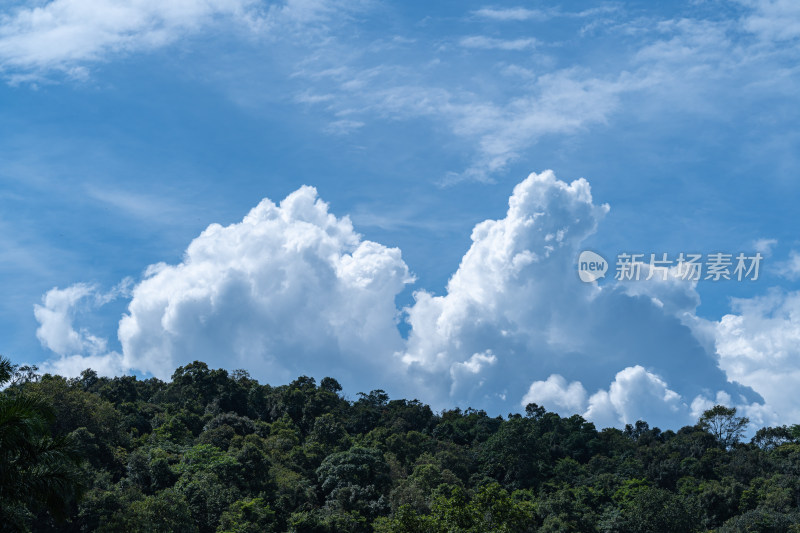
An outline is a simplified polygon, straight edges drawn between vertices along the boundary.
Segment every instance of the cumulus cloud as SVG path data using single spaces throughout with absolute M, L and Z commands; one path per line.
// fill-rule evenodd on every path
M 729 407 L 733 407 L 734 405 L 731 396 L 723 391 L 718 391 L 716 395 L 713 399 L 703 395 L 698 395 L 692 402 L 690 406 L 691 413 L 694 418 L 698 418 L 707 410 L 712 408 L 716 405 L 721 405 Z
M 40 371 L 53 374 L 70 377 L 75 377 L 80 375 L 85 369 L 92 369 L 100 375 L 110 377 L 129 374 L 131 370 L 124 364 L 122 355 L 116 351 L 112 351 L 94 355 L 74 354 L 61 356 L 61 357 L 49 360 L 40 366 Z
M 698 281 L 689 279 L 691 275 L 677 266 L 666 267 L 656 266 L 659 259 L 658 254 L 651 254 L 650 262 L 634 260 L 631 268 L 639 272 L 639 280 L 634 279 L 630 280 L 624 279 L 619 281 L 618 286 L 624 290 L 625 294 L 635 297 L 639 296 L 649 298 L 654 305 L 663 309 L 665 313 L 684 319 L 686 323 L 691 323 L 691 318 L 695 316 L 695 310 L 700 304 L 700 297 L 696 289 Z
M 500 400 L 504 397 L 520 405 L 532 401 L 562 413 L 584 413 L 601 424 L 620 425 L 645 415 L 668 426 L 692 423 L 688 402 L 709 390 L 728 391 L 751 402 L 760 400 L 751 390 L 731 383 L 716 364 L 713 332 L 694 312 L 700 301 L 695 284 L 678 279 L 674 272 L 648 278 L 645 263 L 641 282 L 580 283 L 575 270 L 575 260 L 584 241 L 597 228 L 609 206 L 594 204 L 589 185 L 583 178 L 568 184 L 549 171 L 531 175 L 514 189 L 505 218 L 480 222 L 472 232 L 472 244 L 441 296 L 423 290 L 415 292 L 415 303 L 406 310 L 411 329 L 405 351 L 399 354 L 423 395 L 436 404 L 452 403 L 489 405 L 500 411 L 508 406 Z M 495 360 L 475 374 L 455 371 L 489 349 Z M 434 385 L 444 373 L 450 378 L 449 397 L 441 397 L 442 389 Z
M 688 408 L 678 393 L 670 389 L 664 380 L 639 365 L 623 369 L 617 373 L 614 380 L 607 390 L 598 391 L 589 398 L 587 411 L 583 414 L 587 419 L 595 422 L 601 427 L 618 426 L 644 419 L 652 424 L 669 427 L 674 426 L 676 422 L 691 423 Z
M 482 375 L 489 366 L 496 364 L 498 358 L 489 350 L 484 351 L 486 352 L 473 354 L 468 360 L 461 362 L 457 362 L 451 365 L 449 370 L 451 381 L 451 387 L 449 392 L 451 397 L 466 396 L 471 396 L 483 386 Z
M 265 198 L 241 222 L 224 227 L 213 223 L 189 245 L 183 261 L 177 265 L 155 264 L 147 268 L 141 281 L 132 290 L 128 279 L 107 293 L 101 293 L 96 287 L 84 284 L 49 291 L 33 311 L 40 324 L 37 334 L 44 346 L 60 356 L 42 365 L 43 370 L 73 377 L 89 367 L 106 376 L 136 371 L 167 379 L 177 366 L 198 359 L 215 366 L 245 368 L 272 382 L 286 381 L 300 375 L 333 375 L 353 388 L 369 381 L 373 385 L 392 372 L 393 353 L 402 347 L 394 298 L 413 279 L 398 249 L 363 240 L 353 229 L 350 219 L 334 217 L 312 187 L 302 187 L 277 205 Z M 119 296 L 131 297 L 127 312 L 120 321 L 118 335 L 123 354 L 107 350 L 107 340 L 73 327 L 73 319 L 79 306 L 97 307 Z M 479 368 L 490 359 L 478 355 L 468 372 Z
M 734 313 L 726 315 L 716 324 L 716 347 L 720 366 L 730 379 L 751 387 L 760 393 L 768 409 L 760 415 L 774 422 L 778 417 L 785 422 L 800 422 L 800 405 L 797 385 L 800 381 L 800 292 L 785 292 L 774 290 L 767 294 L 749 299 L 734 299 L 732 305 Z
M 66 355 L 71 353 L 100 352 L 105 349 L 105 341 L 90 334 L 86 330 L 78 331 L 73 328 L 74 308 L 79 302 L 95 294 L 95 288 L 87 284 L 80 283 L 64 289 L 54 288 L 47 292 L 42 299 L 42 304 L 34 305 L 34 315 L 39 324 L 36 334 L 43 346 L 60 355 Z
M 107 293 L 100 293 L 95 286 L 79 283 L 64 289 L 54 288 L 47 292 L 42 300 L 42 304 L 34 305 L 34 315 L 39 324 L 36 334 L 42 345 L 60 356 L 47 362 L 41 366 L 41 371 L 70 376 L 78 375 L 85 368 L 91 368 L 103 375 L 116 375 L 124 373 L 126 369 L 121 365 L 121 354 L 107 351 L 107 339 L 93 335 L 84 328 L 77 331 L 73 325 L 76 311 L 80 306 L 99 307 L 125 294 L 131 281 L 126 279 Z
M 225 227 L 213 223 L 189 245 L 182 263 L 175 265 L 160 264 L 149 267 L 143 280 L 134 289 L 128 312 L 119 323 L 119 338 L 127 366 L 165 378 L 179 365 L 195 358 L 223 366 L 247 367 L 272 380 L 287 380 L 301 374 L 338 376 L 345 383 L 353 383 L 353 376 L 368 373 L 374 378 L 391 371 L 392 353 L 403 345 L 396 323 L 395 297 L 412 278 L 399 250 L 361 239 L 348 218 L 335 218 L 312 187 L 302 187 L 277 205 L 265 198 L 241 222 Z
M 568 184 L 547 171 L 527 177 L 513 189 L 504 218 L 482 221 L 472 230 L 472 243 L 441 295 L 417 289 L 413 304 L 399 311 L 394 299 L 413 279 L 398 249 L 362 239 L 347 217 L 335 217 L 312 187 L 301 187 L 278 204 L 263 199 L 242 221 L 225 227 L 214 223 L 190 243 L 180 264 L 152 264 L 132 290 L 123 283 L 110 294 L 131 296 L 118 330 L 121 353 L 108 350 L 106 341 L 72 325 L 80 305 L 98 306 L 111 297 L 84 283 L 48 292 L 35 310 L 41 343 L 59 356 L 45 367 L 72 375 L 89 366 L 109 375 L 133 370 L 167 378 L 176 367 L 199 358 L 214 366 L 250 369 L 258 378 L 279 384 L 300 375 L 335 376 L 352 392 L 378 386 L 398 396 L 417 397 L 437 407 L 472 406 L 503 413 L 533 402 L 566 415 L 578 412 L 601 426 L 619 426 L 641 418 L 668 428 L 690 423 L 714 402 L 731 403 L 759 422 L 800 417 L 792 393 L 800 374 L 800 293 L 782 294 L 734 302 L 734 313 L 717 322 L 698 317 L 694 311 L 700 303 L 695 284 L 680 280 L 672 273 L 637 282 L 581 283 L 574 266 L 581 247 L 610 209 L 594 202 L 588 181 L 580 178 Z M 410 326 L 407 339 L 402 338 L 397 324 L 404 318 Z
M 566 416 L 582 412 L 586 409 L 587 393 L 582 384 L 577 381 L 569 383 L 560 375 L 554 374 L 543 381 L 534 381 L 527 392 L 523 397 L 521 405 L 525 406 L 530 403 L 535 403 L 541 405 L 548 405 L 551 410 Z
M 648 371 L 640 364 L 622 369 L 617 373 L 607 389 L 600 389 L 589 397 L 581 381 L 568 382 L 561 376 L 555 373 L 545 380 L 533 382 L 522 400 L 522 406 L 532 402 L 546 406 L 563 415 L 580 414 L 600 427 L 617 427 L 640 420 L 645 420 L 652 424 L 670 428 L 677 424 L 688 424 L 696 420 L 695 412 L 687 406 L 680 394 L 670 389 L 666 382 L 657 375 Z
M 402 360 L 408 365 L 435 372 L 462 361 L 473 354 L 502 347 L 504 352 L 520 350 L 529 344 L 559 342 L 559 332 L 535 320 L 560 305 L 547 297 L 562 289 L 567 296 L 583 288 L 576 285 L 571 266 L 579 243 L 595 230 L 598 221 L 609 207 L 593 205 L 588 181 L 581 179 L 570 184 L 557 180 L 551 170 L 539 174 L 532 174 L 514 189 L 505 219 L 484 221 L 473 229 L 471 246 L 464 256 L 458 269 L 448 283 L 446 296 L 436 296 L 424 290 L 415 293 L 415 304 L 407 309 L 408 321 L 412 328 Z

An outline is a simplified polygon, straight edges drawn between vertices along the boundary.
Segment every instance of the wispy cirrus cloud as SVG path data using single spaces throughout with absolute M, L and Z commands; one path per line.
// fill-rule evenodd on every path
M 74 76 L 84 75 L 86 62 L 104 61 L 113 55 L 150 50 L 164 46 L 203 29 L 219 17 L 238 18 L 246 17 L 255 4 L 254 0 L 189 0 L 180 2 L 89 0 L 55 0 L 45 4 L 23 5 L 0 18 L 0 66 L 5 72 L 40 73 L 50 70 L 58 70 Z
M 533 38 L 509 39 L 499 39 L 480 35 L 476 36 L 463 37 L 459 42 L 462 47 L 469 48 L 492 50 L 519 51 L 536 48 L 537 44 L 537 40 Z
M 145 194 L 123 189 L 113 188 L 107 186 L 87 185 L 85 190 L 88 197 L 105 206 L 112 208 L 118 213 L 132 217 L 145 224 L 174 225 L 187 218 L 197 208 L 183 205 L 172 199 L 168 200 L 164 195 L 150 194 Z
M 589 39 L 582 30 L 587 22 L 604 21 L 595 31 L 606 36 L 624 37 L 631 44 L 606 65 L 587 63 L 560 69 L 549 62 L 547 53 L 527 54 L 510 62 L 503 54 L 512 51 L 551 50 L 560 44 L 532 36 L 530 30 L 512 31 L 500 38 L 489 35 L 467 35 L 454 40 L 463 55 L 479 52 L 487 57 L 468 57 L 470 62 L 484 61 L 483 67 L 503 73 L 524 73 L 514 92 L 486 78 L 477 86 L 468 77 L 460 78 L 451 46 L 437 43 L 436 59 L 410 70 L 403 62 L 394 62 L 393 55 L 383 55 L 377 64 L 368 54 L 345 49 L 332 54 L 318 51 L 297 75 L 325 88 L 324 108 L 333 115 L 347 113 L 348 119 L 366 123 L 378 120 L 405 120 L 426 117 L 439 127 L 443 125 L 475 155 L 467 168 L 453 170 L 440 180 L 442 184 L 466 180 L 491 181 L 546 136 L 579 134 L 609 124 L 615 116 L 628 114 L 628 100 L 640 102 L 636 112 L 648 117 L 665 115 L 667 121 L 676 111 L 695 112 L 722 117 L 731 109 L 723 103 L 740 98 L 762 97 L 765 84 L 784 94 L 798 86 L 797 75 L 785 70 L 781 78 L 768 75 L 790 55 L 798 55 L 779 43 L 766 46 L 743 38 L 745 20 L 756 11 L 747 11 L 739 18 L 716 19 L 678 17 L 671 19 L 647 18 L 625 19 L 624 7 L 611 4 L 580 12 L 547 14 L 581 22 L 576 32 L 583 39 Z M 474 17 L 499 21 L 527 20 L 542 14 L 523 8 L 487 7 L 471 12 Z M 402 53 L 417 50 L 426 43 L 407 44 Z M 455 70 L 455 77 L 444 79 L 439 73 L 444 69 Z M 748 84 L 758 84 L 759 90 L 747 91 Z M 315 105 L 306 97 L 307 105 Z
M 261 0 L 188 0 L 163 2 L 156 0 L 53 0 L 46 3 L 28 1 L 0 15 L 0 72 L 12 82 L 40 80 L 55 72 L 79 79 L 86 79 L 91 65 L 135 53 L 150 52 L 198 35 L 213 33 L 214 28 L 224 27 L 226 33 L 248 33 L 269 38 L 302 32 L 310 34 L 315 26 L 324 27 L 329 18 L 361 9 L 362 2 L 343 2 L 336 0 L 287 0 L 269 5 Z
M 778 263 L 776 267 L 779 274 L 783 277 L 790 280 L 796 280 L 800 279 L 800 252 L 793 250 L 789 253 L 789 257 L 784 261 Z
M 405 69 L 372 69 L 338 68 L 322 74 L 318 71 L 312 76 L 326 80 L 329 90 L 332 82 L 338 85 L 334 98 L 324 98 L 324 106 L 361 123 L 371 119 L 407 120 L 414 118 L 427 118 L 447 126 L 456 137 L 469 144 L 477 153 L 471 165 L 462 171 L 455 171 L 441 178 L 441 184 L 451 184 L 465 180 L 489 182 L 524 150 L 546 135 L 575 133 L 591 125 L 605 122 L 618 105 L 620 96 L 648 82 L 625 73 L 617 78 L 594 78 L 579 70 L 564 70 L 541 75 L 531 82 L 527 93 L 503 102 L 487 101 L 473 91 L 427 84 L 417 73 L 409 72 L 405 80 L 420 82 L 402 84 L 397 74 Z
M 609 14 L 620 10 L 619 4 L 606 4 L 580 11 L 565 11 L 554 8 L 544 10 L 521 7 L 484 7 L 471 12 L 474 17 L 492 21 L 503 22 L 544 21 L 558 17 L 573 18 L 585 18 L 603 14 Z
M 790 0 L 739 0 L 744 5 L 752 9 L 752 13 L 743 20 L 743 25 L 746 30 L 755 34 L 764 41 L 790 41 L 800 37 L 800 3 Z
M 520 7 L 486 6 L 469 12 L 473 21 L 466 23 L 464 36 L 443 40 L 398 34 L 366 41 L 353 36 L 357 21 L 347 14 L 370 9 L 370 3 L 345 3 L 334 0 L 293 0 L 268 6 L 257 0 L 189 0 L 179 3 L 56 0 L 42 6 L 20 7 L 0 19 L 0 67 L 8 78 L 38 77 L 52 70 L 83 77 L 91 65 L 124 54 L 152 50 L 226 24 L 228 34 L 234 26 L 266 39 L 277 51 L 293 49 L 290 70 L 283 73 L 295 91 L 294 103 L 322 109 L 321 130 L 334 135 L 356 134 L 363 126 L 377 121 L 425 118 L 438 129 L 444 128 L 474 158 L 463 168 L 454 168 L 439 180 L 442 184 L 466 180 L 490 181 L 547 135 L 574 135 L 608 123 L 613 117 L 626 112 L 625 99 L 640 94 L 649 102 L 638 112 L 649 113 L 648 106 L 663 104 L 663 109 L 727 113 L 731 89 L 745 83 L 773 84 L 785 93 L 797 87 L 797 75 L 784 68 L 782 77 L 756 75 L 761 68 L 767 71 L 794 53 L 785 46 L 797 22 L 794 8 L 784 2 L 747 2 L 739 18 L 625 18 L 624 6 L 609 4 L 578 12 L 544 11 Z M 630 43 L 606 64 L 587 62 L 561 66 L 543 52 L 560 46 L 559 41 L 547 40 L 523 24 L 500 37 L 474 32 L 474 21 L 534 21 L 549 17 L 580 21 L 581 26 L 602 20 L 601 36 L 622 36 Z M 469 71 L 477 65 L 490 71 L 527 73 L 522 82 L 510 88 L 501 77 L 472 83 Z M 234 100 L 243 101 L 249 97 L 240 89 L 242 77 L 281 76 L 248 67 L 235 76 Z M 782 38 L 756 43 L 736 38 L 766 29 L 767 23 Z M 589 39 L 577 26 L 571 38 Z M 407 58 L 422 55 L 429 61 L 422 63 Z M 519 55 L 509 62 L 509 52 L 533 52 Z M 249 98 L 259 99 L 264 91 L 255 90 Z M 619 21 L 607 24 L 610 13 Z
M 516 21 L 539 20 L 546 20 L 549 16 L 546 12 L 542 11 L 519 7 L 511 8 L 503 8 L 485 7 L 471 12 L 476 17 L 498 21 Z

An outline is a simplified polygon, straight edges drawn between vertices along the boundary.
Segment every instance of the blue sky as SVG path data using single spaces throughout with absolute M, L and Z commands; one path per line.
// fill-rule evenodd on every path
M 796 385 L 800 379 L 800 267 L 797 202 L 800 197 L 800 6 L 788 0 L 654 2 L 458 2 L 438 3 L 308 0 L 270 3 L 253 0 L 34 0 L 3 3 L 0 15 L 0 354 L 71 375 L 90 365 L 105 373 L 169 376 L 171 369 L 199 357 L 216 366 L 249 368 L 257 378 L 279 384 L 302 374 L 339 377 L 349 393 L 382 387 L 395 396 L 416 396 L 439 407 L 467 404 L 505 414 L 532 400 L 563 413 L 579 412 L 602 425 L 619 425 L 643 416 L 669 427 L 691 422 L 701 408 L 717 401 L 737 406 L 758 423 L 800 423 Z M 573 265 L 578 251 L 589 248 L 612 260 L 620 253 L 764 253 L 758 281 L 580 284 Z M 544 229 L 565 233 L 553 250 Z M 510 199 L 529 211 L 509 210 Z

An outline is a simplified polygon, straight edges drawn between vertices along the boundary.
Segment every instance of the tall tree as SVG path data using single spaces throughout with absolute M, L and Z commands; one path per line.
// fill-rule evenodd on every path
M 705 411 L 699 420 L 699 426 L 710 433 L 722 444 L 728 449 L 741 439 L 749 422 L 748 417 L 736 417 L 737 411 L 735 407 L 726 407 L 722 405 L 716 405 L 712 408 Z
M 53 438 L 50 433 L 50 426 L 54 418 L 52 406 L 39 396 L 23 393 L 14 387 L 0 393 L 0 531 L 28 531 L 34 514 L 40 511 L 48 512 L 56 518 L 65 518 L 71 504 L 82 491 L 78 468 L 80 459 L 70 439 L 63 437 Z M 7 383 L 14 377 L 16 368 L 7 358 L 0 356 L 0 385 Z

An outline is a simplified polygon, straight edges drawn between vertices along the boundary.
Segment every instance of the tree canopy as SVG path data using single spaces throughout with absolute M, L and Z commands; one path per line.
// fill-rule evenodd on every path
M 0 430 L 0 527 L 4 531 L 356 532 L 401 533 L 428 532 L 581 532 L 800 531 L 800 425 L 761 428 L 748 443 L 742 437 L 749 421 L 730 407 L 716 406 L 706 410 L 695 425 L 665 431 L 638 420 L 622 429 L 599 429 L 579 416 L 563 417 L 530 403 L 522 413 L 497 418 L 477 409 L 435 411 L 417 400 L 393 399 L 378 388 L 347 400 L 335 378 L 300 377 L 285 385 L 261 384 L 243 370 L 228 372 L 197 361 L 177 369 L 169 382 L 128 376 L 105 378 L 88 369 L 75 379 L 40 373 L 33 367 L 17 367 L 0 357 Z

